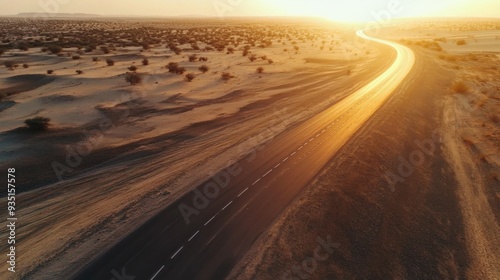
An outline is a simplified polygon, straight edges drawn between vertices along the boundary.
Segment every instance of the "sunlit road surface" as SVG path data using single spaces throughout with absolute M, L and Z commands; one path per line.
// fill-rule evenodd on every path
M 224 279 L 255 241 L 278 216 L 319 172 L 323 167 L 388 98 L 403 81 L 413 67 L 415 60 L 414 53 L 408 48 L 392 42 L 368 37 L 363 31 L 358 31 L 357 36 L 391 46 L 397 51 L 397 56 L 392 66 L 376 79 L 330 108 L 301 124 L 281 134 L 257 152 L 257 156 L 250 161 L 248 157 L 241 160 L 238 164 L 241 170 L 218 195 L 211 199 L 207 207 L 200 210 L 199 214 L 190 216 L 190 223 L 187 224 L 179 209 L 179 205 L 183 204 L 193 207 L 194 192 L 190 192 L 168 207 L 87 267 L 78 275 L 77 279 L 217 279 Z M 211 179 L 196 188 L 202 192 Z

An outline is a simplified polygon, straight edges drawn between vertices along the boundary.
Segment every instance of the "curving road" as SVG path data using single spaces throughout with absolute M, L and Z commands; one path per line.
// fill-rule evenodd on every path
M 210 179 L 165 209 L 88 266 L 74 278 L 79 279 L 129 279 L 223 279 L 243 256 L 256 240 L 276 218 L 297 196 L 335 154 L 380 107 L 403 81 L 414 65 L 415 57 L 410 49 L 395 43 L 369 37 L 362 31 L 358 31 L 357 35 L 362 38 L 391 46 L 398 53 L 394 62 L 383 74 L 365 86 L 333 106 L 301 124 L 281 134 L 264 147 L 258 150 L 256 154 L 245 158 L 216 176 L 219 180 Z

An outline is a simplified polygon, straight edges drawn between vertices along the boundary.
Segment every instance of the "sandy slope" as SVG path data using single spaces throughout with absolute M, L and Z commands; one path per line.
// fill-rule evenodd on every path
M 178 61 L 190 71 L 195 71 L 202 63 L 188 63 L 186 57 L 166 57 L 162 48 L 139 54 L 138 49 L 122 49 L 111 55 L 118 62 L 112 67 L 105 66 L 103 61 L 95 63 L 88 57 L 79 61 L 51 57 L 33 50 L 24 59 L 34 58 L 29 69 L 1 70 L 0 77 L 3 84 L 12 76 L 44 71 L 49 67 L 55 70 L 55 81 L 9 97 L 16 105 L 0 112 L 1 137 L 6 145 L 2 146 L 2 166 L 15 164 L 22 182 L 17 199 L 22 207 L 18 214 L 22 219 L 22 231 L 18 232 L 19 248 L 22 258 L 17 277 L 44 279 L 63 278 L 77 270 L 165 206 L 219 170 L 287 128 L 325 108 L 361 86 L 360 82 L 377 75 L 386 62 L 379 56 L 381 51 L 371 46 L 356 54 L 349 44 L 338 44 L 333 52 L 318 52 L 318 45 L 312 46 L 308 41 L 297 55 L 284 51 L 281 45 L 260 51 L 276 61 L 271 65 L 263 61 L 251 63 L 239 54 L 207 53 L 211 70 L 187 84 L 180 76 L 165 73 L 164 65 L 172 61 Z M 91 151 L 64 181 L 55 183 L 50 164 L 54 161 L 64 162 L 67 152 L 67 145 L 74 148 L 85 139 L 84 131 L 95 129 L 104 116 L 110 119 L 114 126 L 104 131 L 104 137 L 91 137 Z M 48 134 L 34 135 L 16 129 L 25 118 L 41 114 L 53 118 L 54 127 Z M 127 67 L 135 63 L 149 79 L 135 87 L 125 84 L 123 75 Z M 236 77 L 227 83 L 220 81 L 221 71 L 230 71 Z M 143 55 L 150 59 L 149 66 L 139 66 Z M 254 70 L 259 66 L 265 67 L 265 73 L 258 75 Z M 84 75 L 75 75 L 75 69 L 83 69 Z M 7 232 L 2 228 L 0 235 L 4 236 Z M 0 277 L 5 277 L 3 268 Z

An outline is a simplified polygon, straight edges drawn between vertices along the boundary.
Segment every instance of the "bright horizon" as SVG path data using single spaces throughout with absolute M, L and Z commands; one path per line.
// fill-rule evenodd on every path
M 417 17 L 471 17 L 500 18 L 500 1 L 494 0 L 350 0 L 237 0 L 186 0 L 182 1 L 162 0 L 144 0 L 140 1 L 126 0 L 25 0 L 21 3 L 8 0 L 0 0 L 1 15 L 15 15 L 19 13 L 77 13 L 96 14 L 106 16 L 120 15 L 127 16 L 192 16 L 215 17 L 260 16 L 309 16 L 326 18 L 341 21 L 373 21 L 377 15 L 384 17 L 382 11 L 389 11 L 392 18 Z

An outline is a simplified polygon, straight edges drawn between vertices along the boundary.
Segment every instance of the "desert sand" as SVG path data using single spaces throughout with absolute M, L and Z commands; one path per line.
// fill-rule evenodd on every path
M 76 272 L 167 205 L 215 173 L 281 132 L 336 102 L 360 85 L 356 82 L 374 78 L 388 63 L 379 55 L 387 49 L 372 45 L 352 46 L 353 30 L 321 21 L 305 20 L 301 22 L 278 20 L 191 21 L 187 20 L 66 20 L 37 20 L 29 22 L 30 30 L 19 31 L 17 19 L 1 19 L 0 26 L 9 32 L 4 34 L 1 61 L 4 66 L 0 70 L 0 137 L 2 144 L 0 165 L 3 169 L 13 166 L 18 170 L 17 200 L 20 207 L 17 214 L 22 224 L 18 234 L 20 259 L 16 276 L 36 279 L 63 278 Z M 50 119 L 48 130 L 40 132 L 27 128 L 23 121 L 38 116 Z M 142 82 L 132 85 L 124 79 L 134 71 L 142 77 Z M 171 62 L 184 69 L 181 74 L 169 72 Z M 1 269 L 0 278 L 6 277 L 6 269 Z M 1 229 L 0 236 L 6 236 L 7 230 Z M 190 72 L 195 79 L 188 80 Z M 204 64 L 207 71 L 200 70 Z

